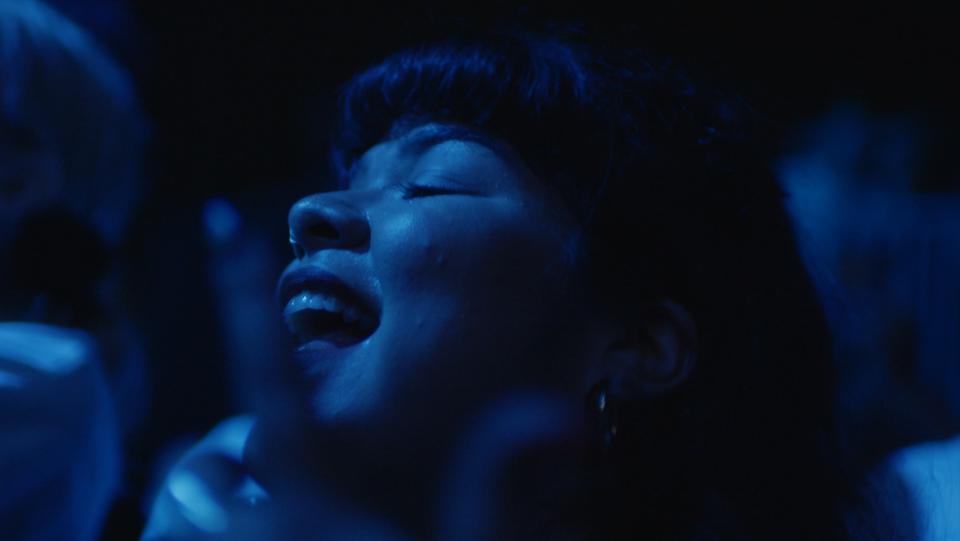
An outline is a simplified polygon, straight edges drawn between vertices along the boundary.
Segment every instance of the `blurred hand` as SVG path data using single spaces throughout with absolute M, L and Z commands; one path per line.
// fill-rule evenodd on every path
M 567 507 L 575 495 L 575 475 L 583 449 L 578 413 L 550 398 L 534 395 L 522 395 L 494 402 L 472 423 L 451 459 L 439 501 L 431 507 L 437 510 L 434 540 L 478 541 L 540 538 L 563 539 L 586 539 L 571 527 L 578 517 Z M 223 422 L 175 465 L 155 503 L 142 541 L 205 540 L 326 540 L 395 541 L 411 538 L 395 527 L 326 493 L 324 487 L 298 485 L 299 479 L 289 483 L 301 488 L 268 495 L 246 472 L 241 460 L 245 441 L 254 422 L 250 417 L 241 417 Z
M 83 332 L 34 323 L 0 322 L 0 480 L 0 530 L 8 540 L 89 540 L 95 538 L 118 483 L 120 468 L 119 444 L 112 402 L 93 341 Z
M 208 252 L 208 284 L 216 302 L 224 351 L 227 357 L 233 403 L 236 411 L 248 412 L 257 409 L 257 401 L 262 393 L 264 380 L 272 376 L 273 364 L 265 361 L 274 359 L 285 350 L 287 334 L 281 319 L 275 296 L 274 285 L 283 267 L 283 262 L 272 249 L 272 239 L 246 222 L 241 213 L 232 203 L 222 198 L 212 198 L 206 202 L 203 212 L 203 223 Z
M 318 540 L 394 541 L 404 539 L 397 531 L 356 512 L 349 512 L 333 500 L 324 499 L 319 490 L 309 493 L 269 495 L 247 474 L 241 462 L 244 445 L 254 422 L 252 417 L 236 417 L 221 423 L 183 457 L 172 470 L 154 504 L 142 541 L 221 540 L 225 541 Z

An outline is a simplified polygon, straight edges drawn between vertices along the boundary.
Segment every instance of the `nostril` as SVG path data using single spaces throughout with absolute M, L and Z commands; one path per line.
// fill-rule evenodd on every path
M 291 210 L 289 216 L 289 234 L 294 253 L 299 260 L 317 251 L 331 249 L 354 249 L 363 244 L 369 235 L 369 226 L 365 213 L 343 197 L 324 194 L 315 194 L 298 201 Z
M 339 239 L 340 235 L 339 231 L 329 223 L 324 221 L 321 221 L 310 224 L 306 229 L 306 235 L 311 238 L 317 238 L 327 240 L 335 240 Z

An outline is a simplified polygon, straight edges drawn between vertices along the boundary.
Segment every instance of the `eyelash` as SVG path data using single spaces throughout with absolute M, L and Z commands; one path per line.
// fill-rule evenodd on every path
M 462 193 L 461 191 L 454 189 L 444 187 L 419 184 L 403 184 L 401 187 L 401 191 L 404 199 L 408 199 L 418 197 L 423 197 L 437 195 L 445 195 Z

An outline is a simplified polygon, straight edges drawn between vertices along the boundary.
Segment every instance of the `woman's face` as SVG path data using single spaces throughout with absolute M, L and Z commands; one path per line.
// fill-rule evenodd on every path
M 291 240 L 298 257 L 286 269 L 279 288 L 287 322 L 300 342 L 296 354 L 312 421 L 321 425 L 347 425 L 372 430 L 384 443 L 393 435 L 410 440 L 411 431 L 441 437 L 490 399 L 511 391 L 536 388 L 581 396 L 586 360 L 597 353 L 591 336 L 595 312 L 588 306 L 576 263 L 579 230 L 557 196 L 515 159 L 484 144 L 448 134 L 437 124 L 427 124 L 371 148 L 363 155 L 344 190 L 308 196 L 295 204 L 290 213 Z

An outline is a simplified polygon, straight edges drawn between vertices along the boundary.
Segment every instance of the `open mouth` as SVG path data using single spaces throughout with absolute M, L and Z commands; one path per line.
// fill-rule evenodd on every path
M 291 296 L 284 309 L 284 318 L 290 331 L 301 346 L 320 339 L 341 347 L 352 345 L 362 341 L 372 334 L 378 325 L 376 316 L 359 304 L 330 293 L 315 291 L 301 291 Z

